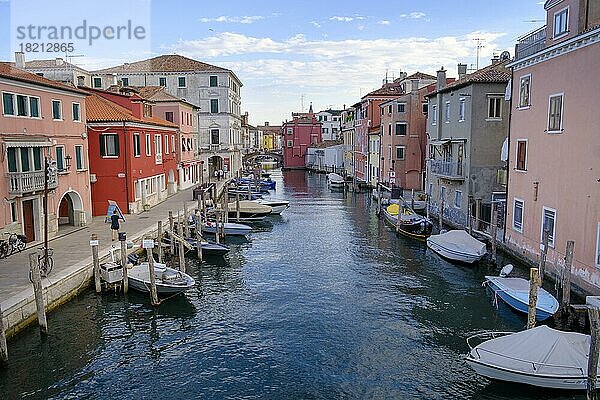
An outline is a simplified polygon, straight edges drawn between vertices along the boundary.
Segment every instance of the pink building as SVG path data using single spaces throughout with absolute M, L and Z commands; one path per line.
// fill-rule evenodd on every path
M 321 143 L 322 139 L 322 123 L 318 122 L 315 116 L 312 112 L 312 104 L 311 111 L 305 114 L 294 113 L 292 121 L 285 122 L 282 127 L 283 137 L 283 167 L 287 169 L 301 169 L 306 167 L 306 158 L 307 150 L 310 145 Z
M 48 224 L 49 237 L 55 236 L 59 230 L 66 226 L 84 226 L 91 216 L 91 204 L 85 105 L 87 93 L 74 87 L 65 85 L 16 68 L 9 63 L 0 63 L 0 90 L 2 98 L 2 113 L 0 117 L 0 145 L 2 149 L 0 171 L 6 182 L 0 186 L 0 196 L 3 200 L 0 215 L 0 232 L 11 232 L 24 234 L 31 241 L 43 241 L 44 224 L 43 205 L 45 175 L 44 168 L 46 158 L 56 161 L 57 173 L 49 179 Z
M 506 243 L 516 253 L 534 261 L 539 257 L 543 229 L 549 231 L 548 271 L 560 274 L 564 265 L 566 242 L 575 241 L 572 274 L 575 285 L 591 293 L 600 294 L 600 140 L 598 133 L 600 114 L 596 111 L 600 90 L 598 75 L 598 63 L 600 59 L 600 3 L 583 0 L 548 0 L 544 6 L 547 12 L 547 25 L 519 39 L 514 61 L 509 65 L 513 70 L 508 179 L 507 218 L 505 237 Z

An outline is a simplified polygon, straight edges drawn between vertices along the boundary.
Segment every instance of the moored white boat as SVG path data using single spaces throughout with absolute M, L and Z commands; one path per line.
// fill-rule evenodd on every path
M 230 222 L 226 222 L 223 227 L 225 235 L 244 236 L 250 233 L 253 228 L 248 225 Z M 202 231 L 208 233 L 215 234 L 217 227 L 217 223 L 213 221 L 208 221 L 202 224 Z
M 269 200 L 259 199 L 257 200 L 252 200 L 257 203 L 268 206 L 272 208 L 272 210 L 271 214 L 276 214 L 274 215 L 280 214 L 288 208 L 289 208 L 289 201 L 281 200 Z
M 431 235 L 427 240 L 428 247 L 441 256 L 450 260 L 471 264 L 481 259 L 486 253 L 486 244 L 472 237 L 465 230 L 452 230 L 438 235 Z
M 588 355 L 590 344 L 590 336 L 582 333 L 560 331 L 542 325 L 537 327 L 516 333 L 496 332 L 485 332 L 470 336 L 467 340 L 470 350 L 465 357 L 466 362 L 476 373 L 491 379 L 513 382 L 548 388 L 579 390 L 586 389 L 587 379 Z M 470 342 L 478 339 L 481 343 L 473 347 Z
M 169 267 L 162 263 L 155 262 L 154 267 L 156 286 L 158 294 L 174 294 L 182 292 L 189 289 L 195 285 L 194 279 L 187 274 Z M 128 270 L 128 283 L 131 288 L 144 292 L 149 292 L 150 288 L 150 275 L 148 261 L 135 266 Z
M 503 268 L 502 276 L 485 276 L 485 284 L 494 292 L 495 296 L 500 298 L 512 308 L 527 315 L 528 310 L 530 283 L 527 279 L 506 276 L 512 269 L 512 265 L 509 264 Z M 559 303 L 555 297 L 544 289 L 540 287 L 538 290 L 538 294 L 536 306 L 536 320 L 543 321 L 556 313 L 559 307 Z
M 327 175 L 327 179 L 331 188 L 343 188 L 345 183 L 345 182 L 344 178 L 340 175 L 336 173 L 330 173 Z

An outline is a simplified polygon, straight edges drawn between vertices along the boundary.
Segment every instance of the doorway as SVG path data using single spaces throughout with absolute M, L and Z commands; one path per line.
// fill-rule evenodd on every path
M 26 237 L 28 242 L 32 242 L 35 241 L 35 235 L 34 212 L 34 207 L 33 200 L 26 200 L 22 202 L 23 214 L 23 224 L 24 234 Z

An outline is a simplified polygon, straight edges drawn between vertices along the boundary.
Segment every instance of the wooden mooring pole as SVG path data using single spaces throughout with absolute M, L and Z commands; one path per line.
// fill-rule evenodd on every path
M 571 278 L 571 269 L 573 257 L 574 247 L 574 241 L 568 241 L 566 247 L 565 263 L 562 275 L 562 288 L 561 307 L 561 311 L 564 315 L 569 312 L 570 302 Z
M 197 248 L 197 256 L 200 262 L 201 264 L 203 259 L 202 248 L 201 244 L 202 242 L 202 226 L 200 222 L 200 213 L 198 212 L 196 220 L 198 221 L 196 225 L 195 234 L 196 232 Z
M 240 223 L 239 222 L 240 218 L 240 196 L 238 192 L 236 195 L 236 222 Z
M 539 271 L 540 279 L 539 277 L 540 285 L 543 285 L 543 281 L 545 273 L 545 267 L 548 248 L 549 238 L 549 231 L 546 229 L 544 229 L 542 237 L 542 247 L 540 253 L 539 267 Z
M 169 230 L 170 232 L 174 232 L 174 220 L 173 213 L 171 210 L 168 212 L 169 226 Z M 174 244 L 174 238 L 171 237 L 170 240 L 170 252 L 171 256 L 173 256 L 175 252 L 174 249 L 175 249 Z
M 152 254 L 153 248 L 153 239 L 144 239 L 143 244 L 146 251 L 148 263 L 150 282 L 150 292 L 151 304 L 154 306 L 158 306 L 159 304 L 156 286 L 156 279 L 155 274 L 153 252 Z
M 184 245 L 182 241 L 178 241 L 178 249 L 179 265 L 179 269 L 181 272 L 185 272 L 185 252 Z M 182 224 L 178 223 L 178 233 L 183 239 L 183 229 Z
M 8 360 L 8 353 L 6 337 L 4 323 L 4 319 L 2 310 L 0 305 L 0 364 L 6 363 Z
M 126 295 L 128 292 L 128 284 L 127 255 L 126 232 L 119 232 L 119 236 L 121 251 L 121 265 L 123 269 L 123 291 Z
M 497 246 L 497 222 L 498 218 L 497 213 L 498 211 L 497 204 L 492 202 L 491 228 L 491 237 L 492 257 L 492 261 L 496 264 Z
M 159 219 L 158 224 L 157 232 L 158 252 L 158 262 L 161 263 L 163 262 L 163 248 L 162 244 L 163 240 L 163 221 Z
M 40 272 L 38 256 L 37 253 L 34 252 L 29 254 L 29 258 L 30 268 L 32 270 L 33 286 L 35 298 L 37 313 L 38 322 L 40 330 L 43 335 L 48 335 L 48 328 L 43 295 L 43 291 Z
M 473 204 L 471 196 L 470 195 L 468 199 L 467 216 L 467 221 L 468 231 L 469 235 L 473 235 L 472 215 L 472 204 Z
M 539 272 L 537 268 L 530 268 L 530 286 L 529 297 L 528 310 L 527 329 L 535 328 L 536 320 L 536 312 L 538 292 L 539 280 Z
M 588 307 L 588 315 L 590 322 L 590 336 L 591 336 L 588 360 L 587 395 L 587 400 L 596 400 L 597 398 L 596 394 L 597 374 L 598 364 L 600 349 L 599 336 L 600 338 L 600 309 L 596 307 Z
M 403 212 L 403 204 L 401 200 L 398 204 L 398 211 L 396 225 L 396 233 L 398 234 L 400 230 L 401 217 Z
M 414 209 L 414 200 L 415 202 L 414 195 L 414 189 L 411 189 L 411 209 L 415 210 Z
M 430 195 L 428 194 L 426 194 L 426 217 L 429 221 L 430 217 Z
M 444 203 L 444 197 L 441 197 L 440 202 L 440 206 L 438 212 L 438 216 L 439 220 L 438 222 L 439 224 L 439 228 L 440 232 L 442 231 L 443 227 L 443 221 Z
M 96 293 L 101 293 L 102 288 L 101 285 L 100 267 L 98 251 L 98 239 L 97 234 L 91 234 L 90 240 L 90 244 L 92 252 L 93 264 L 93 272 L 94 276 L 95 288 Z
M 186 202 L 184 202 L 183 207 L 184 216 L 183 217 L 183 223 L 185 236 L 186 238 L 190 237 L 189 225 L 188 223 L 189 219 L 188 210 Z

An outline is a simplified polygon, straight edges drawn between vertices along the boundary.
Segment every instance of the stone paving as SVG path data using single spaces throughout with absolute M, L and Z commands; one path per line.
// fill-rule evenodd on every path
M 52 280 L 53 276 L 60 275 L 60 272 L 89 259 L 91 264 L 91 250 L 89 242 L 92 233 L 98 234 L 100 254 L 106 253 L 112 245 L 119 246 L 119 241 L 111 242 L 110 224 L 104 222 L 105 216 L 94 217 L 87 227 L 76 229 L 72 229 L 49 241 L 49 247 L 54 249 L 54 266 L 51 275 L 42 281 Z M 136 215 L 125 215 L 126 222 L 121 221 L 121 230 L 127 233 L 128 239 L 135 240 L 157 228 L 157 223 L 159 219 L 167 222 L 169 209 L 176 215 L 178 210 L 183 211 L 184 202 L 188 203 L 188 210 L 192 210 L 197 203 L 192 199 L 192 190 L 188 189 L 179 192 L 149 210 Z M 40 254 L 39 248 L 43 246 L 43 243 L 34 243 L 21 252 L 0 260 L 0 302 L 4 303 L 9 299 L 15 301 L 13 297 L 18 296 L 32 287 L 29 281 L 29 254 L 36 251 Z M 224 183 L 219 182 L 219 189 Z

